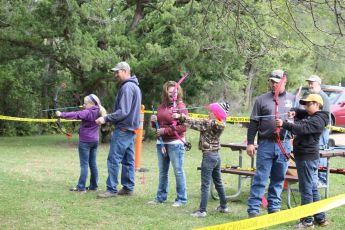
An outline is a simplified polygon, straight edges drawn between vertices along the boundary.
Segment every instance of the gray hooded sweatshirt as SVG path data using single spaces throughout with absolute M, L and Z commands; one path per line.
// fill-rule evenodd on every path
M 115 103 L 113 113 L 109 114 L 105 117 L 105 121 L 114 123 L 116 129 L 124 129 L 133 131 L 139 127 L 140 123 L 140 113 L 142 96 L 140 91 L 138 79 L 134 76 L 133 76 L 123 82 L 122 82 L 119 90 L 117 94 Z

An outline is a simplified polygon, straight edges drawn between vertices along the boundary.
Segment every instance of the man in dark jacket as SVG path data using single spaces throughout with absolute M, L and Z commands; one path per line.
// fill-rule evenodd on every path
M 108 177 L 106 182 L 108 190 L 103 193 L 98 194 L 98 198 L 105 198 L 114 197 L 117 195 L 132 195 L 134 189 L 135 183 L 134 147 L 135 131 L 139 127 L 140 121 L 141 93 L 136 76 L 131 76 L 130 71 L 130 66 L 125 62 L 121 62 L 111 69 L 115 76 L 116 80 L 120 82 L 120 88 L 117 94 L 113 112 L 107 116 L 101 117 L 96 120 L 97 125 L 103 124 L 106 122 L 111 122 L 116 126 L 112 136 L 109 153 L 107 161 Z M 122 164 L 121 180 L 122 188 L 121 190 L 117 191 L 118 178 L 120 163 Z
M 284 89 L 287 82 L 287 73 L 279 69 L 271 72 L 269 76 L 268 83 L 271 90 L 268 92 L 258 96 L 253 107 L 247 132 L 247 154 L 251 157 L 256 156 L 256 171 L 251 185 L 250 192 L 247 203 L 248 207 L 247 211 L 250 218 L 254 217 L 259 215 L 260 208 L 267 183 L 269 181 L 267 192 L 267 212 L 272 213 L 280 211 L 281 207 L 281 193 L 283 189 L 283 184 L 286 172 L 288 168 L 288 161 L 285 155 L 289 155 L 291 150 L 290 135 L 285 135 L 286 130 L 280 129 L 278 140 L 275 124 L 274 114 L 278 109 L 282 118 L 287 119 L 287 114 L 292 107 L 295 96 Z M 256 135 L 258 147 L 256 152 L 254 142 Z M 278 141 L 282 143 L 283 148 L 280 148 Z M 275 103 L 275 99 L 278 99 L 279 103 Z M 276 98 L 274 94 L 278 94 Z
M 301 205 L 312 203 L 320 200 L 320 195 L 317 186 L 318 180 L 319 154 L 319 138 L 329 121 L 329 113 L 321 110 L 323 106 L 323 101 L 321 96 L 317 94 L 310 94 L 304 99 L 300 100 L 300 104 L 305 106 L 305 110 L 301 109 L 292 109 L 294 110 L 288 113 L 295 118 L 295 123 L 290 123 L 287 121 L 283 121 L 280 119 L 276 119 L 276 126 L 281 127 L 292 132 L 295 136 L 293 143 L 293 149 L 295 157 L 297 170 L 299 181 L 299 190 L 301 194 Z M 312 216 L 308 216 L 301 219 L 299 223 L 296 227 L 299 228 L 305 228 L 314 227 Z M 328 225 L 324 212 L 314 214 L 314 221 L 321 227 Z

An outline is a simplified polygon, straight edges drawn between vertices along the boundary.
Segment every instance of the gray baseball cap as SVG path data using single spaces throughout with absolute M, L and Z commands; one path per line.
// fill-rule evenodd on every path
M 315 75 L 311 75 L 306 81 L 317 82 L 320 84 L 321 84 L 321 80 L 319 76 Z
M 270 75 L 269 76 L 269 80 L 273 80 L 273 81 L 278 83 L 283 77 L 285 72 L 283 70 L 279 69 L 272 71 Z
M 121 62 L 117 63 L 115 67 L 110 70 L 113 72 L 115 72 L 119 70 L 123 70 L 130 71 L 130 67 L 128 63 L 126 62 Z

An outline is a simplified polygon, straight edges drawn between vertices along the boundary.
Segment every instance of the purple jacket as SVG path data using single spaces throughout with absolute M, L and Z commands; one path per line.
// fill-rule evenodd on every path
M 98 106 L 93 106 L 93 107 L 79 111 L 71 112 L 62 112 L 60 117 L 66 119 L 70 120 L 75 119 L 81 120 L 81 123 L 79 131 L 79 140 L 83 142 L 94 142 L 99 141 L 99 125 L 96 124 L 95 121 L 99 116 L 100 118 L 100 111 Z

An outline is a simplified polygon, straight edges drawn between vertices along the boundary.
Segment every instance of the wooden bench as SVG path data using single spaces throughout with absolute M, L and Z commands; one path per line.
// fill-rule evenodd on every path
M 221 172 L 224 173 L 234 174 L 237 175 L 250 176 L 250 177 L 254 176 L 255 172 L 255 170 L 247 170 L 232 168 L 221 168 Z M 289 175 L 287 175 L 286 174 L 285 179 L 294 182 L 298 182 L 298 177 L 293 176 Z M 199 170 L 201 170 L 201 167 L 196 168 Z
M 238 197 L 241 193 L 243 176 L 252 178 L 255 174 L 255 170 L 246 170 L 231 168 L 226 168 L 226 167 L 221 169 L 221 172 L 230 174 L 239 175 L 238 179 L 240 183 L 240 186 L 237 191 L 234 195 L 227 196 L 227 199 L 233 199 L 238 198 Z M 287 192 L 287 204 L 288 208 L 292 208 L 291 202 L 291 198 L 292 190 L 291 185 L 298 182 L 298 177 L 287 175 L 285 176 L 286 187 L 284 188 Z M 218 198 L 212 184 L 211 195 L 213 199 L 218 199 Z M 201 166 L 196 169 L 201 170 Z
M 256 171 L 240 170 L 229 168 L 222 168 L 221 173 L 227 173 L 231 174 L 238 175 L 238 180 L 237 193 L 227 196 L 228 199 L 236 199 L 240 196 L 242 188 L 242 178 L 252 178 Z M 329 149 L 327 150 L 320 150 L 320 157 L 324 157 L 327 158 L 327 169 L 326 173 L 327 179 L 327 185 L 325 189 L 325 197 L 327 198 L 329 195 L 329 191 L 330 185 L 329 187 L 330 164 L 330 158 L 333 157 L 340 156 L 345 157 L 345 149 Z M 243 151 L 245 151 L 247 146 L 246 144 L 230 143 L 225 144 L 221 144 L 221 147 L 225 148 L 229 148 L 233 151 L 238 151 L 239 155 L 238 156 L 238 165 L 241 169 L 243 165 Z M 287 205 L 290 209 L 291 205 L 291 195 L 292 193 L 291 184 L 298 182 L 298 178 L 290 175 L 286 175 L 286 187 L 284 188 L 287 192 Z M 211 189 L 211 196 L 215 199 L 217 199 L 214 189 Z M 253 156 L 251 159 L 251 168 L 254 168 L 254 162 L 255 160 Z
M 252 176 L 250 177 L 254 176 L 255 172 L 253 169 L 252 171 L 246 170 L 237 169 L 227 168 L 222 168 L 221 172 L 224 173 L 235 174 L 237 175 Z M 292 182 L 298 182 L 298 177 L 293 176 L 289 175 L 287 175 L 286 174 L 285 179 Z
M 329 196 L 330 190 L 330 186 L 329 181 L 330 183 L 329 175 L 330 177 L 330 168 L 331 170 L 330 163 L 330 159 L 333 157 L 345 157 L 345 149 L 330 149 L 326 150 L 320 150 L 320 157 L 327 158 L 327 165 L 326 178 L 327 182 L 325 190 L 325 197 L 328 198 Z

